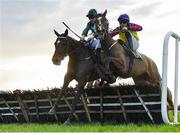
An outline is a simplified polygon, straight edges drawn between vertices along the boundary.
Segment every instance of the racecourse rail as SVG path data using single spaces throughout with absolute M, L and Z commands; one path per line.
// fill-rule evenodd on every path
M 172 124 L 178 124 L 178 77 L 179 61 L 179 46 L 180 36 L 177 34 L 171 31 L 165 35 L 163 47 L 163 55 L 162 72 L 162 84 L 161 88 L 162 92 L 161 101 L 162 102 L 161 107 L 162 117 L 164 122 L 168 124 L 171 124 L 168 117 L 167 108 L 167 80 L 168 56 L 168 52 L 169 38 L 172 37 L 176 39 L 175 52 L 175 71 L 174 76 L 175 74 L 174 81 L 174 122 L 172 122 Z

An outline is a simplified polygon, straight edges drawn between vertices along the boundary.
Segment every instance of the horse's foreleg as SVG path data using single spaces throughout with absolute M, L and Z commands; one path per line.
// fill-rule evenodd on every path
M 69 84 L 72 80 L 73 79 L 71 74 L 67 73 L 64 78 L 64 81 L 63 86 L 59 94 L 58 95 L 57 101 L 55 102 L 54 106 L 50 109 L 49 113 L 52 114 L 54 114 L 59 103 L 65 92 L 65 90 Z
M 84 90 L 85 83 L 80 85 L 77 93 L 76 93 L 74 98 L 72 102 L 72 108 L 71 113 L 70 113 L 68 118 L 65 122 L 64 124 L 68 124 L 66 125 L 70 124 L 72 118 L 75 111 L 76 104 L 77 104 L 80 98 L 80 97 Z

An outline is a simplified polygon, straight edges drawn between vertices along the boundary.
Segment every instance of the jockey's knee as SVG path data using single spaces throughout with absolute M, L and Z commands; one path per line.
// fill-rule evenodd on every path
M 95 50 L 100 49 L 101 49 L 101 45 L 99 45 L 97 44 L 95 48 Z
M 101 50 L 101 45 L 100 41 L 97 41 L 95 48 L 96 49 L 100 48 Z
M 125 35 L 128 39 L 129 36 L 130 38 L 131 36 L 130 32 L 127 31 L 126 30 Z

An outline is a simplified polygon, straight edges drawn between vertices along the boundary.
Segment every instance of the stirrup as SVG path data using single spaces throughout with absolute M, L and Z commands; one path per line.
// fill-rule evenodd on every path
M 143 59 L 140 53 L 136 51 L 133 51 L 131 48 L 130 50 L 133 56 L 137 59 L 143 60 Z
M 143 59 L 140 53 L 136 51 L 136 53 L 134 52 L 136 58 L 139 59 L 143 60 Z

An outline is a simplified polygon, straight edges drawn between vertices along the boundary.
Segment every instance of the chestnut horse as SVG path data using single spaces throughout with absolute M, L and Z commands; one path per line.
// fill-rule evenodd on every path
M 102 49 L 108 53 L 112 60 L 111 61 L 110 67 L 112 67 L 114 74 L 120 76 L 118 77 L 127 78 L 132 77 L 132 80 L 133 78 L 135 84 L 149 84 L 159 86 L 159 89 L 161 84 L 161 79 L 157 66 L 153 60 L 145 55 L 142 54 L 142 56 L 143 60 L 137 59 L 131 56 L 123 46 L 124 45 L 119 44 L 118 41 L 113 40 L 111 36 L 109 35 L 108 31 L 109 27 L 109 23 L 106 17 L 107 10 L 105 10 L 105 12 L 101 14 L 99 14 L 96 23 L 96 29 L 98 33 L 102 47 Z M 168 100 L 169 107 L 172 107 L 173 105 L 172 99 L 172 95 L 169 89 L 168 90 L 168 96 L 167 100 Z
M 50 114 L 55 113 L 56 109 L 61 98 L 64 96 L 65 90 L 71 81 L 74 79 L 78 82 L 78 90 L 73 100 L 72 105 L 72 109 L 70 114 L 68 118 L 65 123 L 65 124 L 69 124 L 72 118 L 73 114 L 75 110 L 75 107 L 79 99 L 81 94 L 83 93 L 84 87 L 85 86 L 87 82 L 97 80 L 95 79 L 99 79 L 99 77 L 96 70 L 96 67 L 93 61 L 91 52 L 90 51 L 83 43 L 72 38 L 68 36 L 68 30 L 66 30 L 63 34 L 59 34 L 58 32 L 54 30 L 54 31 L 57 36 L 57 38 L 54 44 L 55 44 L 55 50 L 54 54 L 52 58 L 52 62 L 56 65 L 60 65 L 62 60 L 65 58 L 63 57 L 69 56 L 68 69 L 66 74 L 65 74 L 63 86 L 61 91 L 56 102 L 49 112 Z M 105 62 L 107 61 L 108 62 L 109 61 L 108 56 L 102 54 L 103 58 L 102 62 L 105 64 L 110 64 Z M 110 83 L 114 83 L 116 81 L 114 80 L 115 81 L 110 81 Z

